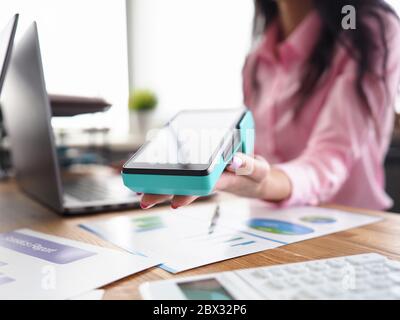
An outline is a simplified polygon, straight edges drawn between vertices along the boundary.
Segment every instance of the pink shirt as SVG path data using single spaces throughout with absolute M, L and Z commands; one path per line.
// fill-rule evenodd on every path
M 292 184 L 292 196 L 283 204 L 288 205 L 316 205 L 322 203 L 331 203 L 373 209 L 387 209 L 393 203 L 384 190 L 385 183 L 383 163 L 391 138 L 394 120 L 394 102 L 400 77 L 400 26 L 395 17 L 390 16 L 384 17 L 387 24 L 387 40 L 389 53 L 386 77 L 388 92 L 382 82 L 370 75 L 365 78 L 363 85 L 370 105 L 377 120 L 378 129 L 358 95 L 354 85 L 356 77 L 356 63 L 341 46 L 336 49 L 332 65 L 321 84 L 308 99 L 298 118 L 294 119 L 295 93 L 299 87 L 304 65 L 316 43 L 320 33 L 321 20 L 317 13 L 313 11 L 284 42 L 278 43 L 279 23 L 272 24 L 259 44 L 249 56 L 244 69 L 244 83 L 245 103 L 254 113 L 256 125 L 256 152 L 281 169 L 289 176 Z M 251 73 L 257 62 L 256 75 L 260 88 L 257 100 L 252 88 Z

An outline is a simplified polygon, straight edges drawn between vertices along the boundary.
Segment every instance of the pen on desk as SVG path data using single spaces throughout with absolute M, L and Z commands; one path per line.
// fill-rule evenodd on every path
M 220 206 L 221 205 L 217 204 L 215 209 L 213 217 L 212 216 L 211 222 L 209 228 L 209 234 L 212 234 L 214 231 L 216 225 L 220 214 Z

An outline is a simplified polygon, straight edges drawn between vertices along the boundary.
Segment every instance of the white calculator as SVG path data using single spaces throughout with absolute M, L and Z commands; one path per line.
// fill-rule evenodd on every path
M 146 299 L 169 300 L 252 300 L 259 299 L 274 300 L 278 299 L 285 300 L 299 300 L 366 299 L 370 300 L 385 299 L 400 299 L 400 262 L 388 259 L 378 253 L 365 254 L 274 266 L 255 268 L 184 278 L 144 283 L 140 288 L 142 296 Z

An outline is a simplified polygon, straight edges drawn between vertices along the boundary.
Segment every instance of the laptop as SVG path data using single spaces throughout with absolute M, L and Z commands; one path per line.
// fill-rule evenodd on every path
M 0 95 L 2 90 L 3 85 L 12 51 L 14 41 L 17 27 L 18 23 L 19 15 L 15 14 L 11 20 L 5 28 L 0 34 Z
M 125 187 L 119 174 L 105 175 L 76 176 L 65 172 L 61 172 L 57 157 L 55 141 L 51 123 L 51 111 L 49 99 L 46 89 L 37 28 L 37 24 L 33 23 L 15 48 L 10 61 L 1 96 L 1 102 L 8 134 L 10 139 L 12 158 L 18 184 L 23 191 L 43 204 L 62 214 L 71 215 L 138 207 L 140 202 L 139 196 Z
M 12 50 L 17 27 L 19 17 L 16 13 L 4 29 L 0 33 L 0 93 L 1 95 L 2 86 L 4 81 Z M 2 139 L 4 135 L 5 131 L 3 124 L 3 115 L 1 111 L 1 105 L 0 108 L 0 180 L 1 180 L 8 175 L 4 167 L 5 166 L 3 156 L 4 158 L 4 152 L 2 143 Z

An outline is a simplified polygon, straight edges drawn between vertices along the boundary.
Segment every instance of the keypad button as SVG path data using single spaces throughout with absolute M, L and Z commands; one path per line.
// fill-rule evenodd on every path
M 285 269 L 288 273 L 295 274 L 301 274 L 307 272 L 307 270 L 303 265 L 299 265 L 295 264 L 297 265 L 290 265 L 285 268 Z
M 394 297 L 395 299 L 399 299 L 400 301 L 400 286 L 395 286 L 397 287 L 393 287 L 390 291 L 390 292 Z
M 346 264 L 344 260 L 328 260 L 327 262 L 327 266 L 328 265 L 333 268 L 338 269 L 342 268 L 346 266 Z
M 286 277 L 286 282 L 290 288 L 296 288 L 300 286 L 300 282 L 298 278 L 299 277 L 295 277 L 291 276 L 287 278 Z
M 329 297 L 335 297 L 339 295 L 343 292 L 339 286 L 335 285 L 328 284 L 323 286 L 320 289 L 320 291 L 324 294 Z
M 393 261 L 389 260 L 384 264 L 390 269 L 396 271 L 400 271 L 400 261 Z
M 311 274 L 309 274 L 302 276 L 301 279 L 304 283 L 311 285 L 319 284 L 323 282 L 323 278 L 319 276 Z
M 400 272 L 396 272 L 398 273 L 392 273 L 388 274 L 388 278 L 394 282 L 395 283 L 400 285 Z
M 346 258 L 346 260 L 352 264 L 357 265 L 363 265 L 369 263 L 385 262 L 386 258 L 380 255 L 376 254 L 372 253 L 374 254 L 367 254 L 352 256 Z
M 382 276 L 383 277 L 376 277 L 372 278 L 368 281 L 371 286 L 377 289 L 382 289 L 387 288 L 392 285 L 392 281 L 386 277 Z
M 285 288 L 285 286 L 284 282 L 278 279 L 269 279 L 265 284 L 266 287 L 269 288 L 277 290 L 281 290 Z
M 309 263 L 305 266 L 307 266 L 307 268 L 313 271 L 323 271 L 327 269 L 327 265 L 323 262 L 318 261 L 316 262 Z
M 264 271 L 260 269 L 261 270 L 256 270 L 249 274 L 253 277 L 261 280 L 269 279 L 268 278 L 268 273 L 267 273 Z
M 281 269 L 276 268 L 272 269 L 268 272 L 272 273 L 270 274 L 276 277 L 280 277 L 284 276 L 285 272 Z
M 388 272 L 390 270 L 384 264 L 380 263 L 376 264 L 371 264 L 366 266 L 366 270 L 367 268 L 371 273 L 376 274 L 384 274 Z

